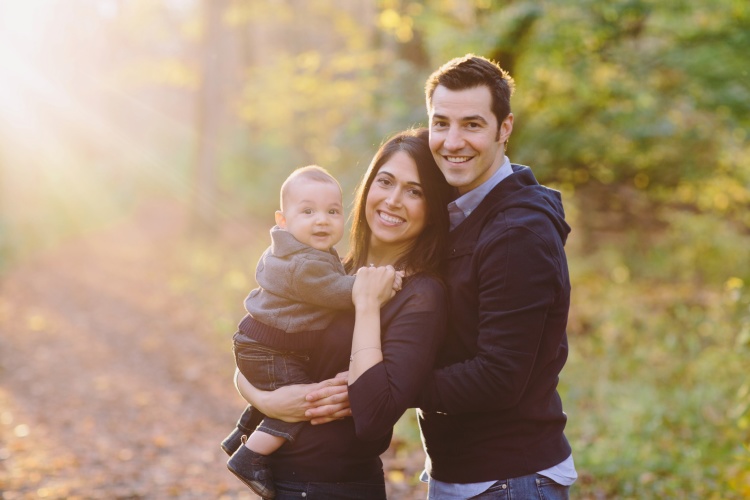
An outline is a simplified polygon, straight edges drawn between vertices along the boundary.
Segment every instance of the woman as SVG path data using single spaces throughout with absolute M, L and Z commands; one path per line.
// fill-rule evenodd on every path
M 338 419 L 324 425 L 306 425 L 295 442 L 286 444 L 270 457 L 277 499 L 298 498 L 385 499 L 385 483 L 380 456 L 389 446 L 393 426 L 407 408 L 413 407 L 419 392 L 432 368 L 437 348 L 445 332 L 447 302 L 439 274 L 448 228 L 447 205 L 451 191 L 437 167 L 428 146 L 427 129 L 403 131 L 384 143 L 374 157 L 358 189 L 355 201 L 349 253 L 344 261 L 347 272 L 359 274 L 353 293 L 355 310 L 339 314 L 322 337 L 319 345 L 311 355 L 310 374 L 316 380 L 329 379 L 346 370 L 351 410 L 343 409 L 337 416 L 351 413 L 352 418 Z M 332 400 L 309 403 L 305 397 L 319 385 L 290 386 L 271 392 L 257 391 L 238 375 L 238 386 L 242 394 L 265 414 L 288 421 L 307 420 L 305 410 Z M 405 273 L 402 290 L 391 299 L 394 268 Z M 327 386 L 344 383 L 342 377 L 337 382 L 328 380 Z

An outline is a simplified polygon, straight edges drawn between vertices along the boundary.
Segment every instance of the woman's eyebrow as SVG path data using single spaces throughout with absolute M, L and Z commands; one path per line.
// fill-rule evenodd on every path
M 394 175 L 389 172 L 385 170 L 378 171 L 378 175 L 383 174 L 387 175 L 388 176 L 393 179 L 397 179 Z M 421 187 L 421 183 L 417 181 L 407 181 L 406 184 Z

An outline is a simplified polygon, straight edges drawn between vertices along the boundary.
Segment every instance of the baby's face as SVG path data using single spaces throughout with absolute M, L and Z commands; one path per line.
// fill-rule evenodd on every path
M 300 242 L 319 250 L 327 251 L 340 241 L 343 237 L 345 222 L 341 193 L 339 187 L 332 183 L 305 180 L 294 182 L 284 201 L 284 208 L 279 226 L 286 229 Z

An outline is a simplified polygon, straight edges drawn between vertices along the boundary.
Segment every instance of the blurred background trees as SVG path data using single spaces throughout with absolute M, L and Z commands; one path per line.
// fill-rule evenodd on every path
M 750 7 L 745 0 L 559 0 L 553 1 L 411 0 L 160 0 L 0 0 L 0 268 L 72 235 L 123 217 L 142 201 L 160 197 L 184 204 L 193 212 L 196 231 L 208 233 L 227 221 L 251 218 L 270 224 L 281 180 L 295 167 L 316 162 L 336 174 L 349 196 L 378 145 L 390 133 L 426 122 L 422 86 L 430 72 L 450 58 L 472 52 L 496 59 L 518 82 L 512 108 L 517 118 L 509 152 L 513 162 L 529 164 L 542 182 L 563 191 L 574 231 L 569 247 L 575 294 L 570 329 L 572 354 L 561 383 L 581 478 L 578 491 L 623 497 L 645 489 L 659 495 L 728 498 L 750 495 L 750 386 L 743 368 L 750 350 L 750 140 L 750 64 Z

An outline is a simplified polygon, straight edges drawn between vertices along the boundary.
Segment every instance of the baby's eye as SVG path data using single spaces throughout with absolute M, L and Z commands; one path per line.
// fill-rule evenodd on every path
M 310 215 L 313 213 L 313 210 L 309 208 L 303 210 L 303 214 Z
M 341 213 L 342 212 L 338 209 L 330 209 L 329 211 L 329 215 L 337 215 Z

